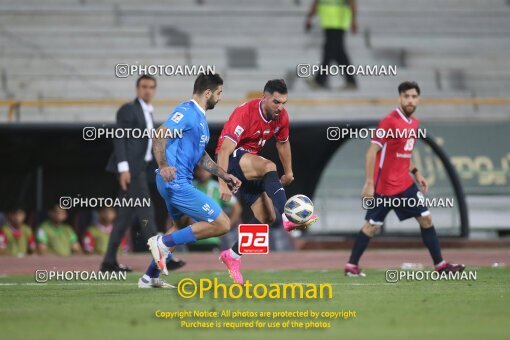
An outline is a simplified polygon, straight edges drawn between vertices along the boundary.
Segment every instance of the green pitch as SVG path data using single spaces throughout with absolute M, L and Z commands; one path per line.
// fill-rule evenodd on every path
M 246 272 L 245 277 L 256 283 L 331 283 L 333 287 L 333 299 L 315 300 L 228 300 L 207 298 L 186 300 L 177 295 L 177 290 L 147 289 L 138 289 L 136 285 L 139 274 L 130 274 L 126 282 L 87 283 L 73 282 L 53 282 L 46 284 L 35 284 L 32 276 L 13 276 L 0 278 L 0 333 L 4 339 L 94 339 L 216 339 L 220 340 L 277 339 L 500 339 L 509 339 L 510 268 L 490 269 L 477 269 L 477 281 L 403 282 L 393 284 L 385 283 L 383 270 L 369 270 L 367 278 L 347 278 L 339 271 L 304 271 Z M 216 311 L 228 310 L 235 311 L 304 311 L 308 309 L 316 311 L 356 311 L 356 318 L 329 321 L 332 327 L 328 329 L 240 329 L 236 330 L 216 329 L 211 330 L 181 329 L 179 320 L 159 319 L 155 316 L 156 310 L 165 311 L 201 310 Z M 209 272 L 195 273 L 177 272 L 170 275 L 167 281 L 177 283 L 181 278 L 190 277 L 196 279 L 218 277 L 222 283 L 231 283 L 224 273 Z

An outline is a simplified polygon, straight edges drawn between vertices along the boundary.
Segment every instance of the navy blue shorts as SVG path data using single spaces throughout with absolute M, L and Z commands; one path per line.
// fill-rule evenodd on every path
M 242 202 L 249 206 L 251 206 L 260 196 L 264 192 L 263 181 L 261 180 L 254 180 L 248 181 L 244 175 L 241 168 L 239 163 L 242 156 L 248 152 L 242 149 L 237 149 L 230 155 L 229 162 L 229 166 L 227 172 L 233 175 L 243 182 L 238 192 L 238 195 Z
M 424 197 L 415 183 L 414 183 L 403 192 L 397 195 L 387 196 L 375 194 L 372 203 L 371 208 L 367 210 L 365 218 L 370 224 L 382 225 L 387 215 L 391 210 L 395 210 L 395 212 L 400 221 L 406 220 L 406 219 L 429 215 L 431 213 L 424 204 L 420 204 L 419 201 L 424 199 Z

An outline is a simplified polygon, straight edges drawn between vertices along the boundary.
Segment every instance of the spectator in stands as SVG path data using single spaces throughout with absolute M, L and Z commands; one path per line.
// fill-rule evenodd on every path
M 116 216 L 116 212 L 114 208 L 108 207 L 104 207 L 98 210 L 98 222 L 95 224 L 88 227 L 83 238 L 83 250 L 87 253 L 94 253 L 104 255 L 107 249 L 110 236 Z M 127 241 L 125 237 L 121 240 L 121 248 L 125 253 L 127 250 Z
M 36 245 L 33 233 L 30 227 L 24 223 L 26 216 L 24 209 L 17 207 L 7 211 L 6 218 L 6 222 L 0 229 L 0 255 L 6 254 L 20 257 L 32 253 L 36 250 Z
M 215 179 L 212 179 L 211 173 L 197 166 L 194 173 L 195 178 L 194 183 L 195 187 L 199 190 L 215 200 L 230 218 L 231 223 L 231 227 L 235 227 L 239 222 L 242 210 L 242 207 L 234 195 L 228 203 L 220 199 L 219 184 Z M 215 247 L 219 248 L 220 242 L 220 237 L 211 237 L 211 238 L 200 240 L 193 244 L 189 244 L 188 247 L 192 249 L 197 246 L 200 247 Z
M 81 253 L 81 248 L 78 242 L 77 235 L 70 225 L 64 223 L 67 218 L 67 211 L 63 209 L 57 204 L 55 204 L 48 210 L 48 219 L 39 226 L 36 236 L 39 246 L 39 250 L 40 254 L 51 253 L 61 256 L 68 256 L 74 253 Z
M 350 27 L 353 33 L 357 33 L 357 7 L 356 0 L 314 0 L 306 18 L 305 26 L 305 30 L 308 31 L 312 28 L 312 18 L 317 13 L 320 21 L 320 25 L 324 32 L 324 41 L 321 66 L 327 66 L 334 61 L 339 65 L 351 65 L 346 49 L 345 42 L 345 33 Z M 310 79 L 309 83 L 312 87 L 319 88 L 327 88 L 327 74 L 322 73 L 318 73 L 314 79 Z M 357 89 L 357 84 L 353 75 L 345 74 L 346 83 L 343 89 L 348 90 Z
M 118 195 L 120 199 L 126 198 L 141 199 L 150 198 L 150 194 L 146 172 L 148 165 L 153 159 L 151 138 L 125 138 L 114 139 L 114 148 L 107 165 L 107 170 L 117 174 L 120 187 Z M 145 240 L 156 234 L 155 218 L 152 205 L 151 207 L 122 207 L 117 209 L 117 217 L 115 221 L 105 256 L 101 265 L 101 271 L 132 271 L 131 268 L 121 265 L 117 261 L 117 251 L 126 232 L 132 221 L 134 215 L 143 223 L 141 232 Z M 118 110 L 116 118 L 116 127 L 120 129 L 138 129 L 142 131 L 150 131 L 154 129 L 153 114 L 154 109 L 151 103 L 156 91 L 156 79 L 148 75 L 142 75 L 136 81 L 136 100 L 125 104 Z M 151 135 L 150 133 L 143 136 Z

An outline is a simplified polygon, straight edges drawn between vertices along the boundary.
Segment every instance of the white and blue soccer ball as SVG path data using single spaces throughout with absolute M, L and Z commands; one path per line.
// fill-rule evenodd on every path
M 284 212 L 286 216 L 290 221 L 295 223 L 300 224 L 307 222 L 312 216 L 314 211 L 314 207 L 313 203 L 310 198 L 304 195 L 298 194 L 288 199 L 286 203 L 284 208 Z

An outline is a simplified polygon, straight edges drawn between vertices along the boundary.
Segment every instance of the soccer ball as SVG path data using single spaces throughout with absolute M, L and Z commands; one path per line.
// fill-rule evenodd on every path
M 310 219 L 313 214 L 314 208 L 313 202 L 306 195 L 298 194 L 288 199 L 285 205 L 284 210 L 286 216 L 290 221 L 298 224 L 302 224 L 306 222 Z

